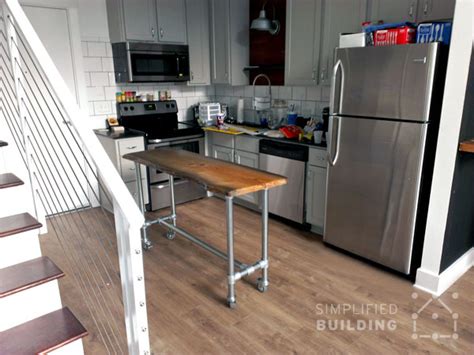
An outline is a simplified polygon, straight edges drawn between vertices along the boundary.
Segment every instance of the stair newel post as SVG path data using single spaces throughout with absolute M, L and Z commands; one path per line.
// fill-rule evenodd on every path
M 34 213 L 37 219 L 41 222 L 43 226 L 40 230 L 40 234 L 47 233 L 46 214 L 38 196 L 37 195 L 39 190 L 38 183 L 35 177 L 37 173 L 33 162 L 34 150 L 31 144 L 31 134 L 27 122 L 26 93 L 24 89 L 25 85 L 23 84 L 26 80 L 28 73 L 22 64 L 22 61 L 19 50 L 20 46 L 17 33 L 15 29 L 15 21 L 4 1 L 2 3 L 5 27 L 10 54 L 11 63 L 16 95 L 16 100 L 15 104 L 19 114 L 18 121 L 21 132 L 21 137 L 24 148 L 28 174 L 29 186 L 31 190 Z
M 122 290 L 125 320 L 129 353 L 132 354 L 146 355 L 150 354 L 149 336 L 145 284 L 141 235 L 141 225 L 130 223 L 114 198 L 114 213 L 120 269 L 120 274 Z

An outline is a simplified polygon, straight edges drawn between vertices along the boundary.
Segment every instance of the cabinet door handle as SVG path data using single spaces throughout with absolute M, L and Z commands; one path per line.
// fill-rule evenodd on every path
M 164 34 L 164 32 L 163 28 L 160 28 L 160 38 L 163 38 Z
M 423 13 L 426 15 L 428 12 L 428 2 L 429 1 L 425 0 L 423 9 Z
M 195 80 L 194 79 L 194 75 L 192 71 L 191 70 L 190 75 L 191 81 Z
M 152 26 L 151 31 L 152 37 L 155 37 L 155 30 Z
M 321 70 L 320 79 L 323 80 L 324 80 L 326 76 L 325 72 L 326 70 L 327 69 L 323 69 Z
M 312 79 L 314 82 L 315 78 L 315 70 L 313 70 L 312 73 Z
M 412 19 L 413 15 L 414 7 L 414 3 L 411 3 L 409 10 L 409 15 Z

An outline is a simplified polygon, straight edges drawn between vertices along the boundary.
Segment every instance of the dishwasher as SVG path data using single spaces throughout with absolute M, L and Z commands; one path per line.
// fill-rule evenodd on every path
M 282 186 L 269 190 L 269 212 L 273 214 L 301 224 L 304 222 L 304 199 L 305 171 L 306 163 L 308 160 L 308 147 L 303 145 L 282 142 L 272 140 L 262 139 L 259 143 L 259 168 L 265 171 L 281 175 L 287 177 L 288 181 L 287 185 Z

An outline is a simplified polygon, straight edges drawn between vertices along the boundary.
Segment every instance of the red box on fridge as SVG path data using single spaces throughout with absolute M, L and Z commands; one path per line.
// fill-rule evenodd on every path
M 404 27 L 396 28 L 392 29 L 380 30 L 375 31 L 374 36 L 374 46 L 397 45 L 402 44 L 415 43 L 416 39 L 416 29 L 408 26 L 402 26 Z

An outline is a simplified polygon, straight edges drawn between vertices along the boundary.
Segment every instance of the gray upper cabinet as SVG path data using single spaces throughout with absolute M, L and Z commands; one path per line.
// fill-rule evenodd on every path
M 209 12 L 209 0 L 186 0 L 187 35 L 189 48 L 190 62 L 190 85 L 210 85 L 210 67 Z
M 454 14 L 455 0 L 418 0 L 417 22 L 421 22 L 441 20 L 452 19 Z
M 125 31 L 127 40 L 139 40 L 154 41 L 156 30 L 156 25 L 155 27 L 156 20 L 154 16 L 154 9 L 153 2 L 149 0 L 123 0 L 123 7 L 125 23 Z
M 339 37 L 341 33 L 348 33 L 361 32 L 362 24 L 367 18 L 367 0 L 323 0 L 323 17 L 324 21 L 320 59 L 319 82 L 324 85 L 330 85 L 331 79 L 331 74 L 334 63 L 334 52 L 339 43 Z
M 372 0 L 369 7 L 370 11 L 370 20 L 374 22 L 382 20 L 386 23 L 395 22 L 400 22 L 407 21 L 414 22 L 416 21 L 417 5 L 418 0 L 399 0 L 395 1 L 391 0 Z
M 210 0 L 211 68 L 211 82 L 215 84 L 248 85 L 248 76 L 244 69 L 249 63 L 249 0 Z
M 166 43 L 175 43 L 184 44 L 187 42 L 186 23 L 186 9 L 185 0 L 156 0 L 157 21 L 158 29 L 158 41 Z
M 321 27 L 322 22 L 321 11 L 322 0 L 287 0 L 286 35 L 286 52 L 285 75 L 285 85 L 312 85 L 317 83 L 317 76 L 319 65 L 320 39 Z
M 185 44 L 187 42 L 186 27 L 186 9 L 185 0 L 106 0 L 109 31 L 111 42 L 132 41 L 149 41 L 167 43 Z

